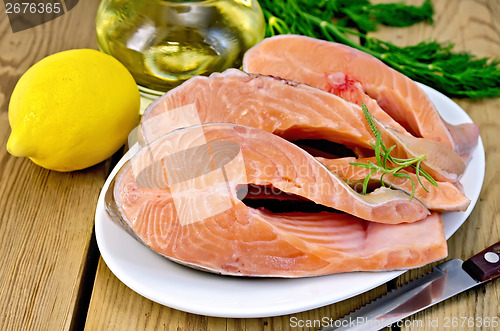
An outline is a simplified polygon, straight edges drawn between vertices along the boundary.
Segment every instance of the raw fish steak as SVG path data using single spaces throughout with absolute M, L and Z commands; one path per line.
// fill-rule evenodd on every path
M 207 124 L 175 130 L 142 147 L 119 171 L 106 194 L 106 208 L 114 220 L 120 222 L 137 239 L 158 253 L 174 261 L 193 267 L 221 274 L 246 276 L 305 277 L 352 271 L 370 271 L 412 268 L 443 258 L 448 254 L 441 216 L 437 213 L 430 213 L 417 199 L 409 200 L 407 194 L 382 188 L 364 196 L 357 193 L 310 155 L 295 145 L 277 136 L 259 129 L 232 124 Z M 346 212 L 296 213 L 274 214 L 265 210 L 250 208 L 241 201 L 241 194 L 251 194 L 248 185 L 271 187 Z M 401 224 L 388 224 L 366 221 L 359 217 L 375 221 Z
M 469 154 L 478 142 L 479 129 L 476 124 L 469 123 L 456 126 L 446 122 L 441 118 L 430 100 L 418 85 L 409 78 L 389 67 L 371 55 L 345 45 L 297 35 L 281 35 L 265 39 L 245 53 L 242 70 L 249 72 L 276 76 L 307 84 L 338 95 L 357 104 L 365 103 L 374 111 L 387 112 L 397 123 L 383 116 L 378 119 L 395 129 L 402 131 L 401 126 L 414 135 L 438 141 L 457 151 L 460 155 Z
M 149 106 L 145 111 L 142 122 L 154 122 L 156 117 L 173 109 L 193 105 L 197 110 L 201 123 L 235 123 L 258 128 L 278 135 L 288 140 L 307 139 L 323 139 L 348 146 L 369 149 L 375 144 L 375 138 L 370 130 L 361 107 L 325 91 L 302 84 L 279 78 L 260 75 L 251 75 L 235 69 L 230 69 L 222 73 L 216 73 L 208 77 L 194 77 L 167 93 Z M 447 146 L 432 140 L 413 137 L 409 134 L 402 133 L 383 123 L 381 118 L 375 112 L 374 116 L 387 146 L 397 145 L 392 155 L 402 158 L 411 158 L 426 154 L 422 167 L 437 180 L 455 182 L 464 170 L 466 165 L 459 155 Z M 171 130 L 165 126 L 165 133 Z M 145 140 L 152 139 L 145 134 Z

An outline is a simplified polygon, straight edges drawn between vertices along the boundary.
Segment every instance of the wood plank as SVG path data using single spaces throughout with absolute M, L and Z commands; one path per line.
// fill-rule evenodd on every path
M 300 313 L 274 317 L 249 319 L 236 319 L 208 317 L 184 312 L 157 304 L 135 293 L 114 276 L 101 257 L 99 264 L 90 305 L 85 326 L 85 330 L 195 330 L 305 330 L 313 330 L 314 328 L 304 327 L 300 328 L 292 327 L 300 321 L 313 320 L 320 320 L 325 317 L 337 318 L 344 315 L 350 311 L 357 308 L 363 303 L 372 300 L 386 291 L 385 285 L 380 286 L 373 290 L 358 296 L 351 300 L 345 300 L 336 304 Z
M 81 2 L 71 12 L 41 26 L 13 34 L 4 11 L 0 11 L 0 125 L 0 232 L 2 264 L 0 271 L 0 330 L 65 330 L 71 328 L 79 295 L 80 284 L 85 265 L 92 230 L 95 207 L 99 191 L 105 179 L 108 166 L 103 163 L 84 171 L 69 173 L 51 172 L 35 165 L 27 159 L 14 158 L 4 149 L 10 132 L 7 116 L 7 107 L 10 95 L 20 75 L 33 64 L 45 56 L 64 49 L 90 47 L 96 48 L 93 26 L 98 0 Z
M 433 0 L 436 13 L 434 25 L 419 24 L 409 28 L 410 34 L 404 28 L 394 34 L 394 29 L 383 28 L 373 35 L 382 39 L 392 41 L 402 46 L 414 44 L 421 40 L 434 39 L 443 42 L 448 41 L 455 42 L 455 51 L 468 51 L 479 57 L 500 58 L 500 0 L 476 0 L 442 1 Z M 449 250 L 449 258 L 459 258 L 466 259 L 500 239 L 500 219 L 498 207 L 500 203 L 500 187 L 499 183 L 500 173 L 498 165 L 500 161 L 500 152 L 498 148 L 498 133 L 500 129 L 500 121 L 498 114 L 500 98 L 479 100 L 454 99 L 480 127 L 481 135 L 486 152 L 486 171 L 484 185 L 477 205 L 465 223 L 452 237 L 448 242 Z M 459 295 L 403 321 L 409 325 L 401 330 L 416 330 L 417 323 L 422 321 L 423 327 L 417 329 L 428 330 L 435 329 L 436 324 L 443 330 L 446 321 L 451 329 L 473 329 L 466 324 L 462 326 L 465 317 L 472 319 L 499 316 L 498 303 L 500 296 L 500 283 L 496 281 Z M 398 286 L 427 272 L 437 263 L 410 271 L 398 278 Z M 452 328 L 451 323 L 454 319 L 459 322 L 458 328 Z M 418 4 L 422 1 L 405 1 Z
M 94 25 L 96 10 L 99 0 L 88 0 L 78 5 L 72 10 L 66 14 L 42 25 L 12 34 L 7 15 L 4 11 L 0 11 L 0 74 L 2 78 L 0 82 L 0 111 L 6 112 L 9 99 L 15 84 L 22 74 L 32 65 L 46 56 L 59 51 L 76 48 L 97 48 Z
M 297 314 L 257 319 L 229 319 L 198 316 L 162 306 L 142 297 L 129 289 L 114 276 L 101 259 L 100 259 L 86 325 L 86 330 L 150 330 L 154 329 L 165 330 L 306 330 L 315 328 L 291 328 L 291 317 L 301 321 L 320 319 L 326 316 L 337 318 L 378 296 L 386 291 L 385 286 L 333 305 Z M 382 28 L 375 35 L 385 40 L 391 40 L 400 45 L 408 45 L 427 38 L 434 38 L 440 41 L 451 41 L 456 43 L 456 50 L 469 50 L 479 56 L 500 56 L 499 29 L 500 1 L 432 0 L 436 11 L 434 25 L 418 24 L 408 28 Z M 500 121 L 494 112 L 500 108 L 499 99 L 474 101 L 463 99 L 456 100 L 481 127 L 481 133 L 487 152 L 486 180 L 477 207 L 464 225 L 449 241 L 450 256 L 465 258 L 500 238 L 498 212 L 500 190 L 498 166 L 499 158 L 498 144 L 494 139 L 498 136 Z M 428 322 L 439 318 L 442 330 L 445 317 L 451 318 L 455 316 L 489 317 L 498 316 L 499 286 L 497 281 L 459 296 L 404 321 L 411 324 L 420 321 L 426 322 L 421 327 L 417 324 L 401 329 L 410 330 L 417 329 L 428 330 L 437 328 L 429 327 Z M 398 285 L 424 273 L 432 267 L 431 265 L 408 272 L 397 280 Z M 406 3 L 422 4 L 422 0 L 405 0 Z M 386 0 L 376 0 L 375 2 L 389 2 Z M 393 2 L 400 2 L 400 0 L 389 0 Z
M 500 0 L 459 0 L 455 1 L 437 0 L 432 0 L 435 12 L 433 24 L 420 23 L 409 27 L 399 28 L 380 26 L 378 31 L 370 33 L 370 35 L 384 40 L 390 41 L 400 46 L 412 45 L 425 40 L 436 40 L 440 42 L 451 42 L 455 44 L 454 51 L 468 51 L 479 57 L 500 57 Z M 420 5 L 424 0 L 405 0 L 406 4 Z M 372 0 L 372 3 L 401 2 L 397 0 Z
M 472 213 L 461 228 L 456 232 L 448 242 L 450 258 L 459 258 L 466 259 L 490 245 L 500 240 L 500 219 L 498 206 L 500 206 L 500 186 L 498 182 L 500 175 L 498 164 L 500 160 L 500 153 L 498 149 L 498 133 L 500 129 L 500 122 L 495 117 L 500 106 L 500 99 L 473 102 L 469 101 L 458 101 L 461 106 L 466 109 L 476 123 L 480 125 L 482 137 L 486 152 L 486 171 L 484 185 L 478 202 Z M 500 282 L 496 281 L 471 290 L 448 300 L 431 309 L 415 315 L 413 319 L 426 321 L 439 320 L 441 327 L 446 319 L 465 317 L 470 318 L 499 317 L 498 303 L 500 296 Z M 424 273 L 428 268 L 413 270 L 400 278 L 400 283 L 416 277 Z

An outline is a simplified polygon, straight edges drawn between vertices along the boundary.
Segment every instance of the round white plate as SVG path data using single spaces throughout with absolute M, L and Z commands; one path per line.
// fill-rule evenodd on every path
M 288 314 L 316 308 L 340 301 L 369 290 L 398 276 L 405 271 L 377 272 L 356 272 L 309 278 L 290 279 L 243 278 L 223 276 L 207 273 L 176 264 L 162 257 L 138 242 L 112 221 L 106 213 L 104 205 L 104 195 L 112 179 L 132 153 L 127 153 L 117 165 L 107 180 L 101 192 L 96 209 L 95 228 L 97 241 L 102 257 L 112 272 L 127 286 L 144 297 L 166 306 L 193 313 L 211 316 L 241 318 L 264 317 Z M 462 224 L 471 212 L 479 196 L 484 177 L 485 163 L 484 147 L 480 138 L 479 143 L 461 180 L 466 194 L 472 201 L 466 212 L 447 213 L 443 215 L 446 237 L 449 238 Z M 469 116 L 454 102 L 442 94 L 426 86 L 422 86 L 446 121 L 453 124 L 471 122 Z

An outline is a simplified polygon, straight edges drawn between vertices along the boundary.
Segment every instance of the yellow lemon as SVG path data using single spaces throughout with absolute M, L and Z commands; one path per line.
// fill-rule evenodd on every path
M 12 130 L 6 148 L 13 156 L 28 157 L 35 163 L 46 168 L 61 171 L 70 171 L 82 169 L 96 164 L 108 158 L 124 144 L 130 131 L 137 125 L 139 120 L 140 96 L 136 83 L 126 68 L 113 57 L 92 49 L 76 49 L 53 54 L 43 59 L 31 67 L 19 80 L 12 94 L 9 106 L 9 122 Z

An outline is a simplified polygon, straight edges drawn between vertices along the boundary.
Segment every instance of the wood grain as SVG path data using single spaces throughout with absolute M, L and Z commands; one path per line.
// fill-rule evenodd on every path
M 98 1 L 83 1 L 66 15 L 32 29 L 13 34 L 2 6 L 0 12 L 0 212 L 0 255 L 3 259 L 0 274 L 0 330 L 67 330 L 73 327 L 85 264 L 92 232 L 94 212 L 99 190 L 105 179 L 109 165 L 101 164 L 85 171 L 66 173 L 52 172 L 37 166 L 27 159 L 15 158 L 8 154 L 5 147 L 10 130 L 8 125 L 7 108 L 10 94 L 23 72 L 40 59 L 55 52 L 71 48 L 96 47 L 93 29 L 93 22 Z
M 348 300 L 322 308 L 297 314 L 259 319 L 228 319 L 197 316 L 158 305 L 134 293 L 113 276 L 101 259 L 99 266 L 86 326 L 87 330 L 153 330 L 278 330 L 289 330 L 291 316 L 303 320 L 313 320 L 328 316 L 336 318 L 365 303 L 385 291 L 384 286 Z M 418 40 L 432 38 L 442 41 L 452 41 L 456 43 L 456 50 L 469 50 L 479 56 L 499 56 L 500 52 L 497 15 L 499 7 L 499 1 L 435 1 L 436 22 L 433 26 L 421 24 L 405 29 L 382 29 L 376 34 L 383 39 L 391 40 L 401 45 L 411 44 Z M 499 237 L 497 209 L 499 192 L 498 177 L 498 148 L 492 133 L 498 132 L 499 121 L 494 117 L 493 108 L 500 106 L 498 100 L 486 100 L 478 101 L 456 100 L 481 127 L 481 134 L 487 150 L 487 171 L 484 189 L 477 207 L 466 223 L 450 240 L 450 256 L 465 258 Z M 498 316 L 498 305 L 493 303 L 498 303 L 498 282 L 464 294 L 404 321 L 406 323 L 424 322 L 419 329 L 433 329 L 426 324 L 435 319 L 443 325 L 445 316 L 449 318 L 462 316 L 473 317 Z M 397 280 L 399 284 L 426 272 L 432 266 L 428 266 L 408 272 Z M 313 328 L 292 328 L 296 329 L 315 329 Z M 417 5 L 421 1 L 412 1 Z M 417 329 L 411 326 L 405 329 Z
M 315 320 L 327 316 L 337 318 L 371 300 L 386 291 L 385 285 L 364 294 L 326 307 L 297 314 L 259 319 L 230 319 L 206 317 L 190 314 L 156 304 L 136 294 L 115 278 L 102 260 L 100 260 L 86 326 L 86 330 L 287 330 L 313 330 L 314 328 L 292 328 L 290 322 L 292 317 L 302 320 Z M 436 39 L 440 41 L 451 41 L 456 43 L 456 51 L 468 50 L 479 56 L 499 57 L 500 53 L 499 29 L 499 1 L 462 1 L 433 0 L 436 12 L 434 25 L 419 24 L 405 29 L 383 28 L 374 35 L 401 45 L 413 44 L 424 39 Z M 480 250 L 500 237 L 498 217 L 498 201 L 500 186 L 498 182 L 498 163 L 500 155 L 494 136 L 498 136 L 500 121 L 494 112 L 500 108 L 499 99 L 474 101 L 456 100 L 481 127 L 481 133 L 487 152 L 487 163 L 485 185 L 477 206 L 465 224 L 452 238 L 449 242 L 450 257 L 458 257 L 465 258 Z M 401 329 L 414 330 L 437 330 L 427 324 L 437 319 L 442 329 L 445 317 L 449 318 L 462 316 L 473 317 L 498 316 L 498 281 L 468 292 L 404 321 Z M 431 265 L 407 273 L 397 280 L 398 285 L 431 270 Z M 418 4 L 423 2 L 417 0 L 404 2 Z M 388 2 L 381 0 L 376 2 Z
M 11 157 L 2 146 L 0 152 L 0 253 L 3 259 L 0 277 L 0 330 L 65 330 L 82 327 L 75 324 L 76 312 L 85 313 L 87 307 L 78 305 L 82 289 L 82 280 L 91 238 L 95 205 L 111 161 L 83 171 L 65 174 L 45 170 L 35 165 L 30 160 Z M 371 291 L 329 306 L 296 314 L 258 319 L 236 319 L 216 318 L 190 314 L 159 305 L 135 293 L 118 280 L 100 259 L 85 326 L 87 330 L 313 330 L 309 327 L 291 328 L 291 317 L 304 321 L 320 319 L 326 316 L 336 318 L 341 316 L 384 293 L 388 286 L 382 285 Z M 95 48 L 94 21 L 98 0 L 82 1 L 69 13 L 36 28 L 12 34 L 4 9 L 0 9 L 0 145 L 5 146 L 10 131 L 7 116 L 9 96 L 22 73 L 45 56 L 61 50 L 86 47 Z M 454 42 L 457 50 L 467 50 L 479 56 L 500 57 L 500 0 L 432 0 L 436 12 L 434 25 L 420 24 L 404 29 L 382 28 L 375 35 L 402 45 L 412 44 L 428 38 Z M 498 140 L 500 129 L 500 99 L 477 100 L 455 99 L 479 125 L 486 152 L 486 178 L 478 203 L 466 222 L 449 241 L 449 257 L 467 258 L 500 239 L 500 166 L 500 154 Z M 479 318 L 499 316 L 500 285 L 497 281 L 459 295 L 405 320 L 402 330 L 443 330 L 445 319 L 465 317 Z M 431 265 L 408 272 L 397 279 L 399 285 L 426 272 Z M 420 4 L 423 0 L 405 0 L 406 3 Z M 431 321 L 438 321 L 439 328 L 427 325 Z M 373 0 L 373 2 L 397 2 L 401 0 Z M 457 329 L 493 329 L 458 327 Z M 424 325 L 412 324 L 421 320 Z
M 217 330 L 298 330 L 302 329 L 307 330 L 312 328 L 292 328 L 291 319 L 304 320 L 321 320 L 324 316 L 337 318 L 360 306 L 362 302 L 367 302 L 386 292 L 385 285 L 349 300 L 344 301 L 338 304 L 300 313 L 282 316 L 253 319 L 234 319 L 209 317 L 192 314 L 169 308 L 153 302 L 137 294 L 128 288 L 113 275 L 101 258 L 99 265 L 85 328 L 87 330 Z
M 419 24 L 396 33 L 393 29 L 383 28 L 375 34 L 379 38 L 395 42 L 402 46 L 413 44 L 420 40 L 435 39 L 442 42 L 451 41 L 455 43 L 455 51 L 467 51 L 479 57 L 500 58 L 500 1 L 475 0 L 443 1 L 433 0 L 436 13 L 434 25 Z M 449 258 L 467 259 L 500 239 L 500 218 L 499 214 L 500 198 L 500 166 L 500 153 L 498 141 L 498 133 L 500 129 L 500 120 L 498 114 L 500 107 L 500 98 L 479 100 L 454 99 L 480 127 L 481 135 L 486 153 L 486 170 L 483 188 L 475 208 L 464 224 L 452 237 L 448 242 L 449 250 Z M 500 297 L 500 281 L 481 286 L 443 302 L 404 321 L 409 326 L 401 330 L 415 330 L 418 322 L 423 322 L 423 327 L 417 330 L 437 330 L 428 324 L 437 322 L 442 330 L 448 321 L 450 328 L 453 318 L 460 322 L 456 329 L 475 329 L 466 325 L 461 325 L 465 317 L 470 318 L 499 317 L 498 301 Z M 398 278 L 398 286 L 427 272 L 437 263 L 413 270 Z M 410 3 L 418 4 L 422 1 L 406 1 Z

